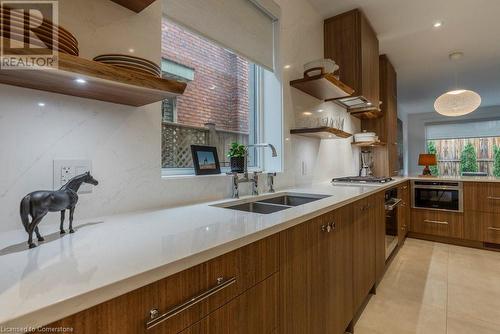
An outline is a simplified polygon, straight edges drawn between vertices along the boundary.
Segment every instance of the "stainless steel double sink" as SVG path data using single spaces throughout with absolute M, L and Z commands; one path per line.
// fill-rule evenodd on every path
M 256 199 L 252 201 L 236 201 L 239 203 L 235 204 L 235 202 L 231 202 L 220 204 L 215 206 L 234 210 L 265 214 L 269 214 L 305 204 L 329 197 L 329 195 L 307 194 L 299 193 L 288 193 L 284 194 L 278 194 L 273 197 L 268 197 L 268 196 Z

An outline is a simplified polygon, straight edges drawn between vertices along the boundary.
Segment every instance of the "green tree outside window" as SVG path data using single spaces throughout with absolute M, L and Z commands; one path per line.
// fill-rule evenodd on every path
M 493 158 L 494 162 L 493 167 L 493 175 L 496 177 L 500 177 L 500 147 L 496 145 L 494 147 L 494 154 Z
M 428 141 L 427 146 L 427 151 L 429 154 L 433 154 L 437 156 L 437 150 L 434 141 Z M 429 167 L 431 171 L 432 175 L 436 176 L 439 175 L 439 170 L 438 166 L 429 166 Z
M 467 172 L 478 172 L 478 166 L 476 152 L 474 146 L 469 141 L 465 146 L 461 154 L 460 169 L 460 173 Z

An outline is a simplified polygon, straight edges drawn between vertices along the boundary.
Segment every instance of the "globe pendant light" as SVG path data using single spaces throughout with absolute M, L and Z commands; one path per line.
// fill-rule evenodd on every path
M 435 110 L 440 114 L 453 117 L 465 115 L 474 111 L 481 105 L 481 98 L 479 94 L 471 90 L 457 89 L 445 93 L 438 97 L 435 102 L 434 105 Z M 461 59 L 464 54 L 460 52 L 456 52 L 449 55 L 450 60 L 455 61 Z M 458 82 L 456 71 L 455 72 L 455 81 Z

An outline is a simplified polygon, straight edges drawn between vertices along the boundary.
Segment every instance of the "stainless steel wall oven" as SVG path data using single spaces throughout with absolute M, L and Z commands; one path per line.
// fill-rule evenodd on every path
M 421 208 L 425 209 L 458 212 L 463 212 L 463 187 L 462 182 L 451 181 L 413 180 L 412 185 L 413 196 L 412 197 L 412 208 Z

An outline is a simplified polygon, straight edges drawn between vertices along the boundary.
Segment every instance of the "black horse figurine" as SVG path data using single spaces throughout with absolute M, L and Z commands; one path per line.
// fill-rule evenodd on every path
M 75 233 L 72 226 L 74 210 L 78 201 L 78 197 L 77 193 L 82 183 L 88 183 L 96 186 L 99 182 L 93 178 L 89 172 L 74 177 L 70 180 L 58 190 L 54 191 L 35 191 L 25 196 L 22 200 L 20 206 L 20 214 L 23 225 L 29 236 L 28 243 L 30 249 L 37 246 L 32 240 L 33 234 L 35 231 L 38 241 L 45 241 L 39 232 L 38 225 L 48 212 L 61 212 L 60 231 L 61 235 L 65 233 L 63 226 L 65 218 L 65 211 L 69 209 L 69 233 Z M 31 223 L 28 217 L 31 216 Z

